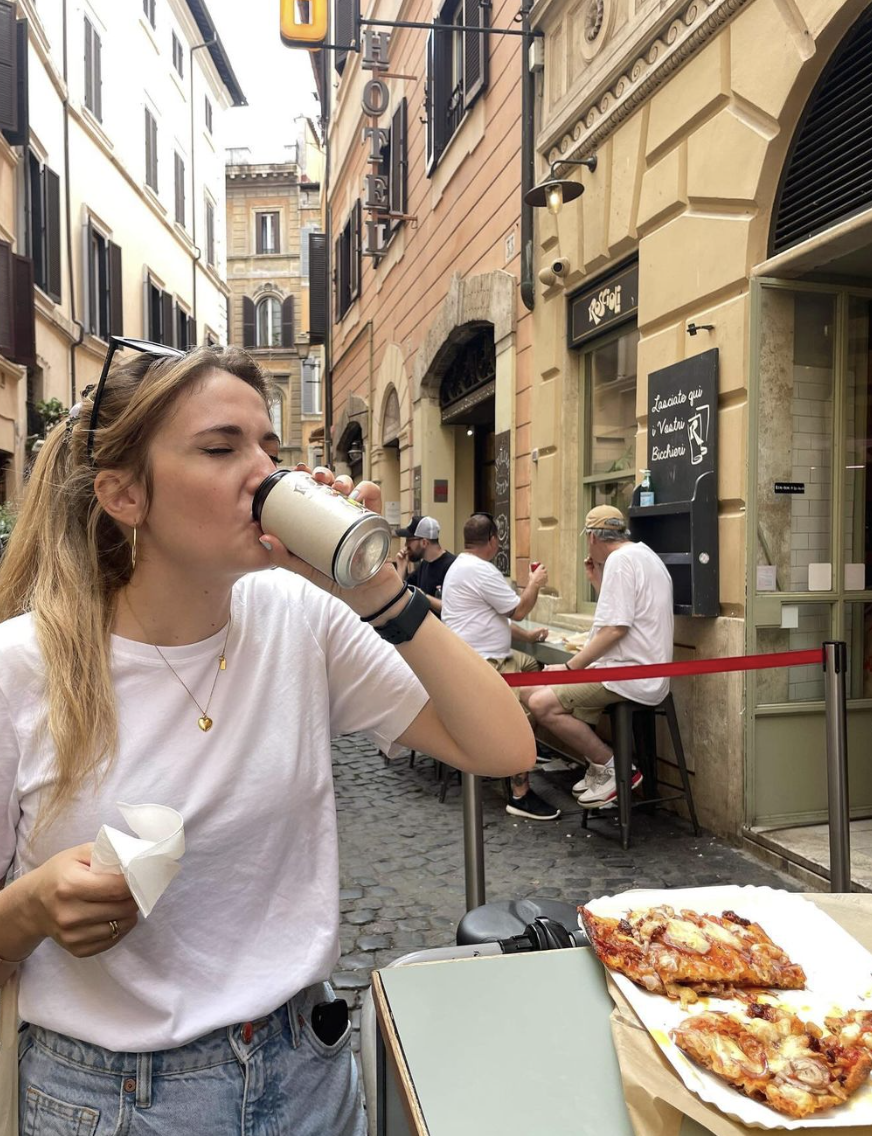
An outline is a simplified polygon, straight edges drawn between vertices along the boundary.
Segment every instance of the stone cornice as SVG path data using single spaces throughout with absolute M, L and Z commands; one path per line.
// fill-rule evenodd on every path
M 678 15 L 646 42 L 642 51 L 634 50 L 632 63 L 623 67 L 617 79 L 605 82 L 586 99 L 573 127 L 547 149 L 548 163 L 585 155 L 594 150 L 680 67 L 709 40 L 746 4 L 749 0 L 691 0 Z

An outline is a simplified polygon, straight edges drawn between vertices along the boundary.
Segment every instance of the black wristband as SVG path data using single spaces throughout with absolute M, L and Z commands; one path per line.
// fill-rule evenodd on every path
M 410 586 L 411 599 L 399 614 L 381 626 L 373 629 L 385 640 L 392 645 L 397 645 L 410 641 L 414 636 L 431 610 L 428 596 L 419 589 Z
M 370 623 L 384 614 L 393 606 L 397 603 L 410 588 L 409 583 L 404 583 L 401 589 L 392 599 L 376 612 L 370 615 L 360 617 L 361 621 Z

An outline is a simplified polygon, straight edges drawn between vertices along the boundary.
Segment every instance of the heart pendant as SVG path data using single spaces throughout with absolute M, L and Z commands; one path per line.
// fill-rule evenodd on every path
M 210 717 L 203 715 L 198 720 L 198 724 L 200 729 L 205 732 L 211 729 L 213 721 Z

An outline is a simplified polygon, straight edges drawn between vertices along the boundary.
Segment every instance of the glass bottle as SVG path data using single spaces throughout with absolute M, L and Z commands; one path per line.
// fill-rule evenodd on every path
M 655 501 L 655 496 L 652 483 L 651 475 L 651 471 L 647 469 L 641 470 L 642 476 L 642 480 L 640 486 L 640 493 L 639 502 L 642 507 L 654 505 Z

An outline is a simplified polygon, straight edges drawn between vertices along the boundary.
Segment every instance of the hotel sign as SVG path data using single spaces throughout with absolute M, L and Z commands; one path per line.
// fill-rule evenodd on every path
M 569 299 L 569 347 L 578 347 L 590 339 L 635 316 L 638 308 L 638 292 L 639 270 L 638 263 L 634 262 L 619 272 Z
M 389 141 L 390 133 L 379 125 L 379 119 L 389 110 L 390 96 L 388 88 L 381 76 L 389 70 L 389 34 L 366 29 L 362 33 L 361 68 L 374 73 L 364 86 L 362 101 L 363 114 L 371 121 L 362 130 L 362 143 L 368 146 L 367 162 L 371 170 L 364 175 L 362 207 L 366 212 L 361 250 L 362 255 L 378 259 L 385 254 L 390 217 L 389 192 L 389 179 L 382 170 L 383 152 Z

